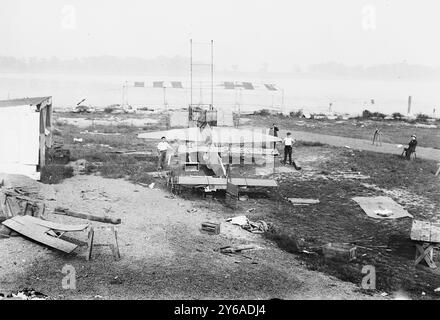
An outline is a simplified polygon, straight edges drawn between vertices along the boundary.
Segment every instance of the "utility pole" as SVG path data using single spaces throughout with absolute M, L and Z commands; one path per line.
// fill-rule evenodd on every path
M 169 128 L 169 118 L 168 109 L 168 105 L 166 97 L 166 85 L 164 85 L 163 88 L 164 103 L 165 113 L 166 121 L 166 125 L 167 131 Z
M 192 107 L 193 103 L 193 91 L 192 93 L 193 87 L 193 65 L 192 48 L 193 44 L 192 43 L 192 39 L 190 39 L 190 104 Z
M 214 101 L 214 92 L 213 94 L 214 86 L 214 55 L 213 50 L 214 46 L 213 43 L 214 43 L 212 39 L 211 41 L 211 108 L 214 108 L 213 99 Z
M 282 90 L 282 98 L 281 96 L 282 100 L 281 103 L 282 113 L 288 114 L 287 113 L 286 109 L 285 111 L 284 100 L 284 89 L 280 89 Z

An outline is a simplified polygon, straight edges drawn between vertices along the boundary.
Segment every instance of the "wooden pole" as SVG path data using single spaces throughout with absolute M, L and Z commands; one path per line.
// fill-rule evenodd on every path
M 118 218 L 113 218 L 106 216 L 96 216 L 89 214 L 77 212 L 71 210 L 67 208 L 60 207 L 56 207 L 53 213 L 55 214 L 71 216 L 72 217 L 78 218 L 95 221 L 106 223 L 116 224 L 120 224 L 122 219 Z

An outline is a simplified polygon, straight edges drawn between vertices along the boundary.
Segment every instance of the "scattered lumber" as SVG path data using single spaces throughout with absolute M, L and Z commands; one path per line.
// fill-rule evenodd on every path
M 250 250 L 255 249 L 255 246 L 253 245 L 239 245 L 237 246 L 227 246 L 219 248 L 219 250 L 220 252 L 225 254 L 232 253 L 239 253 L 246 250 Z
M 82 213 L 71 210 L 67 208 L 60 207 L 56 207 L 53 213 L 56 214 L 69 216 L 77 218 L 106 223 L 116 224 L 120 224 L 122 219 L 118 218 L 113 218 L 106 216 L 97 216 L 85 213 Z

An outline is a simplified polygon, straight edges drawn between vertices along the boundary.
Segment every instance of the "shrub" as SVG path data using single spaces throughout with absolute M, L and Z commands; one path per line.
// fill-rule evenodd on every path
M 110 105 L 106 107 L 105 106 L 104 111 L 106 113 L 111 113 L 117 109 L 118 105 Z
M 41 179 L 40 179 L 42 183 L 51 184 L 57 184 L 63 181 L 64 179 L 73 177 L 73 168 L 70 166 L 51 164 L 43 167 L 41 171 Z
M 398 120 L 402 120 L 404 117 L 401 113 L 397 112 L 396 112 L 392 114 L 393 119 Z
M 301 111 L 293 111 L 291 112 L 290 113 L 290 117 L 301 118 L 303 116 L 303 112 Z
M 362 118 L 366 119 L 370 119 L 372 117 L 372 113 L 368 110 L 364 110 L 362 113 Z
M 427 122 L 427 121 L 429 118 L 429 116 L 425 114 L 420 113 L 416 115 L 416 120 L 420 122 Z
M 267 116 L 269 116 L 271 114 L 269 110 L 267 109 L 261 109 L 263 110 L 256 111 L 255 110 L 254 115 Z

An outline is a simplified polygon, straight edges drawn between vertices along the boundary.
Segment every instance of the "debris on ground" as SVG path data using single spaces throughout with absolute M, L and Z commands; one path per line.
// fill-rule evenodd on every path
M 264 221 L 260 220 L 256 222 L 249 221 L 247 217 L 243 215 L 244 216 L 239 216 L 231 218 L 226 219 L 227 222 L 231 222 L 233 224 L 238 225 L 242 228 L 250 232 L 255 233 L 263 233 L 267 231 L 268 229 L 267 223 Z
M 27 288 L 22 290 L 8 294 L 5 296 L 1 294 L 0 295 L 0 300 L 5 299 L 11 299 L 18 300 L 16 299 L 27 300 L 47 300 L 48 296 L 33 289 L 29 289 Z
M 94 189 L 90 190 L 82 190 L 81 193 L 81 198 L 84 200 L 96 200 L 109 201 L 109 196 L 106 192 L 102 191 L 98 191 L 97 189 Z
M 243 252 L 242 251 L 255 249 L 255 246 L 253 245 L 240 245 L 236 246 L 228 246 L 222 247 L 216 250 L 217 251 L 224 254 L 239 253 Z
M 288 201 L 292 203 L 294 205 L 303 205 L 316 204 L 320 202 L 319 199 L 313 199 L 295 198 L 288 198 Z
M 44 216 L 46 207 L 44 203 L 39 196 L 36 189 L 31 187 L 18 186 L 16 187 L 0 187 L 0 221 L 6 219 L 11 218 L 15 216 L 21 215 Z
M 86 131 L 81 131 L 80 134 L 84 134 L 97 135 L 105 135 L 118 136 L 122 134 L 120 133 L 108 133 L 98 132 L 95 130 L 96 131 L 92 131 L 84 130 Z
M 238 216 L 231 218 L 226 219 L 227 222 L 231 222 L 233 224 L 237 225 L 242 226 L 248 223 L 249 221 L 247 217 L 243 215 L 242 216 Z

